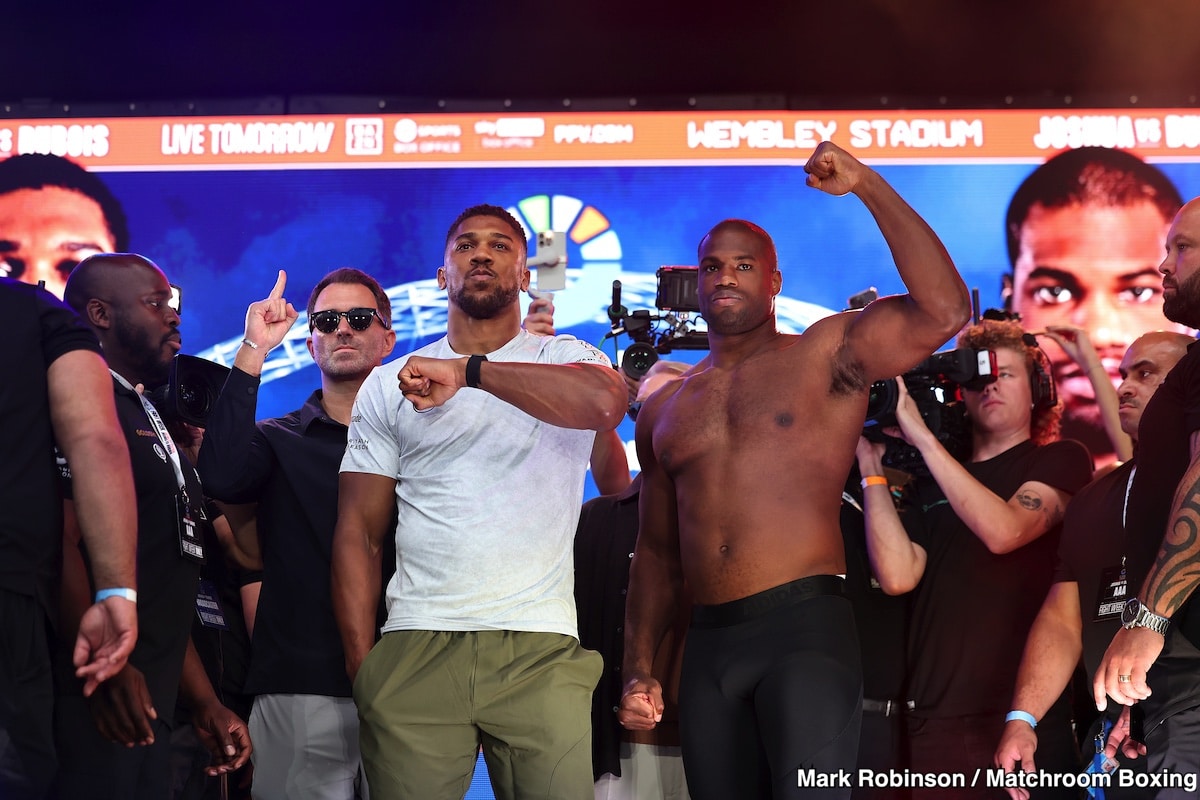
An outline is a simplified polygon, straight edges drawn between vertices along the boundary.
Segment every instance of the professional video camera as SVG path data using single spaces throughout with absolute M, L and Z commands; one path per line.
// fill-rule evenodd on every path
M 957 349 L 933 355 L 902 376 L 911 399 L 929 429 L 952 456 L 961 461 L 970 454 L 970 430 L 960 389 L 979 390 L 996 379 L 996 354 L 989 350 Z M 897 425 L 895 413 L 900 392 L 895 378 L 873 383 L 870 388 L 867 413 L 862 435 L 872 441 L 886 443 L 883 465 L 915 474 L 928 474 L 919 451 L 901 440 L 884 434 L 883 428 Z
M 230 371 L 228 367 L 193 356 L 178 353 L 172 361 L 168 381 L 165 385 L 145 393 L 165 421 L 180 420 L 199 427 L 206 427 L 208 417 Z
M 603 338 L 608 339 L 625 333 L 633 342 L 625 349 L 620 368 L 631 378 L 640 379 L 660 357 L 675 350 L 708 350 L 708 331 L 694 327 L 699 319 L 698 288 L 698 268 L 693 266 L 661 266 L 656 273 L 656 308 L 665 314 L 653 314 L 648 310 L 636 310 L 631 313 L 620 303 L 621 285 L 619 280 L 613 280 L 612 304 L 607 311 L 613 329 Z

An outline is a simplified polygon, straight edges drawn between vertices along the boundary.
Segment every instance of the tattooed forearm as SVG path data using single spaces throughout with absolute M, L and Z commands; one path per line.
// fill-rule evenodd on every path
M 1147 580 L 1146 603 L 1158 612 L 1169 616 L 1179 609 L 1200 583 L 1200 481 L 1197 481 L 1177 498 L 1177 507 L 1173 512 L 1155 564 Z

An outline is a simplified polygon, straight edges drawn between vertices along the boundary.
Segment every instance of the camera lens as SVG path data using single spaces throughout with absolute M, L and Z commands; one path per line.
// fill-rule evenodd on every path
M 642 378 L 659 358 L 658 353 L 647 343 L 635 342 L 625 350 L 621 362 L 621 369 L 631 378 L 637 380 Z
M 866 416 L 866 421 L 886 426 L 896 424 L 894 414 L 899 396 L 897 384 L 895 378 L 875 382 L 870 386 Z
M 179 386 L 177 401 L 180 409 L 185 415 L 202 419 L 206 418 L 212 405 L 212 399 L 208 390 L 204 387 L 195 387 L 185 384 Z

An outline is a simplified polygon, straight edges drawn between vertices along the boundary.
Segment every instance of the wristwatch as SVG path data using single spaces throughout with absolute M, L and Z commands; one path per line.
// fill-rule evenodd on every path
M 1128 600 L 1123 608 L 1121 618 L 1122 626 L 1126 629 L 1132 629 L 1138 627 L 1144 627 L 1165 636 L 1170 623 L 1168 618 L 1152 612 L 1135 597 Z

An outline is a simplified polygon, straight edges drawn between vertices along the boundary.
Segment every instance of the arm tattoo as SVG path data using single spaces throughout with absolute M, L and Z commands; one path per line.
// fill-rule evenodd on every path
M 1020 505 L 1027 510 L 1036 511 L 1041 509 L 1043 504 L 1042 498 L 1035 492 L 1029 490 L 1025 490 L 1018 493 L 1017 500 Z
M 1031 489 L 1025 489 L 1018 492 L 1016 496 L 1017 501 L 1022 508 L 1036 512 L 1041 512 L 1045 519 L 1046 530 L 1050 529 L 1061 521 L 1064 511 L 1063 507 L 1053 494 L 1048 504 L 1039 493 Z
M 1200 480 L 1195 480 L 1191 486 L 1181 489 L 1178 506 L 1171 516 L 1157 560 L 1154 578 L 1147 585 L 1148 593 L 1147 602 L 1168 616 L 1180 608 L 1200 583 L 1200 505 Z

